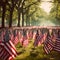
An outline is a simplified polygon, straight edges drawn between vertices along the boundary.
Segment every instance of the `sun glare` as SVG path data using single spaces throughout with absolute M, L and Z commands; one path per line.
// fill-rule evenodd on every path
M 52 3 L 46 2 L 42 2 L 40 6 L 40 8 L 41 8 L 46 12 L 49 14 L 49 11 L 50 13 Z

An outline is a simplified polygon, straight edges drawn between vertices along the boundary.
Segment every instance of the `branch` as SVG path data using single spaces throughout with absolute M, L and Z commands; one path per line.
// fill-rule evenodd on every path
M 15 0 L 15 2 L 14 6 L 16 6 L 16 4 L 17 4 L 19 0 Z M 21 1 L 22 0 L 20 0 L 20 1 Z
M 36 6 L 36 2 L 33 2 L 33 3 L 29 5 L 26 7 L 25 8 L 25 9 L 35 4 Z
M 22 0 L 19 0 L 19 3 L 15 6 L 17 10 L 20 6 L 22 1 Z
M 19 7 L 21 3 L 21 0 L 20 0 L 18 6 Z

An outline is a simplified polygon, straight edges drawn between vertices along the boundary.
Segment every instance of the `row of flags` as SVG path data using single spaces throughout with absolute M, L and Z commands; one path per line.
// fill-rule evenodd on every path
M 9 30 L 8 28 L 7 30 L 5 29 L 5 30 L 1 30 L 1 33 L 0 34 L 1 36 L 0 36 L 0 40 L 5 41 L 6 42 L 10 40 L 13 42 L 14 45 L 18 44 L 18 42 L 20 42 L 20 44 L 24 45 L 24 44 L 27 44 L 28 45 L 29 41 L 30 40 L 33 39 L 34 40 L 34 45 L 39 45 L 40 43 L 43 43 L 46 40 L 48 34 L 50 34 L 50 35 L 55 37 L 55 35 L 57 35 L 59 33 L 55 34 L 58 31 L 55 29 L 55 30 L 49 29 L 49 30 L 48 29 L 32 29 L 32 30 L 19 30 L 19 29 L 15 29 L 15 30 L 13 30 L 11 29 Z M 25 41 L 26 43 L 24 43 Z M 58 37 L 59 37 L 59 34 Z M 48 33 L 48 32 L 50 32 Z M 55 35 L 54 35 L 55 34 Z
M 23 30 L 15 29 L 15 30 L 12 30 L 12 29 L 3 29 L 3 30 L 0 30 L 0 47 L 1 49 L 0 49 L 0 52 L 1 52 L 0 57 L 2 60 L 8 60 L 9 59 L 15 58 L 17 56 L 17 52 L 15 46 L 19 43 L 22 45 L 22 47 L 27 47 L 29 45 L 30 42 L 30 40 L 34 40 L 33 45 L 34 45 L 34 47 L 41 46 L 43 44 L 44 45 L 43 48 L 46 53 L 46 54 L 49 54 L 52 50 L 59 51 L 60 52 L 60 30 L 57 30 L 57 29 L 53 30 L 52 29 L 31 29 L 31 30 L 25 30 L 24 28 Z M 2 54 L 5 53 L 5 54 Z M 8 53 L 10 53 L 8 54 Z M 1 57 L 1 56 L 3 56 Z M 3 58 L 4 57 L 4 59 Z M 7 54 L 7 55 L 6 54 Z
M 15 60 L 13 59 L 17 56 L 17 52 L 15 46 L 11 40 L 9 34 L 8 30 L 0 30 L 0 59 L 3 60 Z
M 60 30 L 56 31 L 53 31 L 53 34 L 52 35 L 48 35 L 47 33 L 47 37 L 44 43 L 44 47 L 43 47 L 45 52 L 47 53 L 45 54 L 48 54 L 52 51 L 56 51 L 60 52 Z

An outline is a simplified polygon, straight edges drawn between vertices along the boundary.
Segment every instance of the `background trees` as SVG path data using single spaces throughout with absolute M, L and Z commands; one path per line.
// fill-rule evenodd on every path
M 14 25 L 14 26 L 33 26 L 33 25 L 39 25 L 42 20 L 44 21 L 44 20 L 50 20 L 56 24 L 56 21 L 55 20 L 57 20 L 57 22 L 60 22 L 60 0 L 52 0 L 52 1 L 48 1 L 49 3 L 52 3 L 52 6 L 51 7 L 52 7 L 49 15 L 41 8 L 39 6 L 41 5 L 41 2 L 45 2 L 41 0 L 0 0 L 0 21 L 1 21 L 1 24 L 0 24 L 2 27 L 5 27 L 6 24 L 7 26 L 12 27 Z M 47 17 L 48 16 L 48 17 Z M 54 21 L 55 21 L 55 22 Z M 57 24 L 58 24 L 58 23 Z

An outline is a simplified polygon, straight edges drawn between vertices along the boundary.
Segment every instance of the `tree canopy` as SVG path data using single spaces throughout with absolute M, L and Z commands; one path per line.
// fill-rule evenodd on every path
M 45 0 L 47 1 L 43 0 L 0 0 L 0 23 L 1 21 L 0 25 L 1 27 L 5 27 L 8 26 L 9 27 L 16 26 L 20 27 L 21 26 L 32 26 L 36 25 L 36 26 L 40 25 L 41 21 L 48 21 L 48 20 L 52 22 L 56 25 L 60 25 L 59 21 L 60 23 L 60 0 Z M 50 11 L 49 14 L 42 8 L 41 7 L 42 2 L 48 3 L 48 2 L 52 4 L 50 8 L 52 9 Z M 49 7 L 46 8 L 46 4 L 45 7 L 47 10 L 48 8 Z

